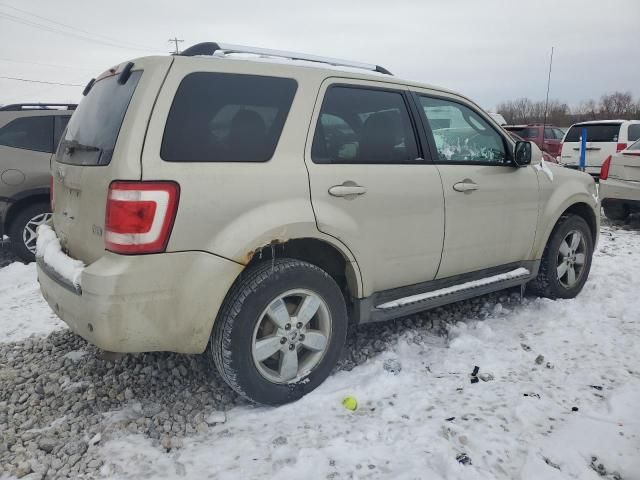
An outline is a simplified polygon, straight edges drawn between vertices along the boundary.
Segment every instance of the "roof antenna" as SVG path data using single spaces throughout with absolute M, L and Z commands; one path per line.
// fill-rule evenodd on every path
M 543 128 L 543 139 L 544 137 L 544 129 L 546 126 L 549 98 L 550 84 L 552 68 L 553 56 L 554 52 L 554 48 L 552 45 L 550 60 L 548 78 L 545 107 L 544 113 Z

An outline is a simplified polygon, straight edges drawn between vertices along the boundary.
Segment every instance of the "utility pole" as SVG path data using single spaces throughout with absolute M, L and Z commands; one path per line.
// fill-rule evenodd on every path
M 169 39 L 168 42 L 170 43 L 174 43 L 175 45 L 175 51 L 170 53 L 177 55 L 180 53 L 179 49 L 178 44 L 183 42 L 184 41 L 183 39 L 179 39 L 176 37 L 172 38 L 174 39 Z
M 550 58 L 547 88 L 545 105 L 543 125 L 543 140 L 544 138 L 544 127 L 546 127 L 547 114 L 548 110 L 549 97 L 552 68 L 554 49 L 554 47 L 552 46 Z

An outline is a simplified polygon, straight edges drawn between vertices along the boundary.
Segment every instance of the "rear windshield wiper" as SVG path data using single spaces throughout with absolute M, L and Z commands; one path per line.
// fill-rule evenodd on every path
M 98 152 L 102 152 L 100 148 L 94 146 L 86 145 L 80 143 L 74 140 L 64 140 L 63 145 L 65 149 L 65 153 L 67 153 L 70 157 L 76 151 Z

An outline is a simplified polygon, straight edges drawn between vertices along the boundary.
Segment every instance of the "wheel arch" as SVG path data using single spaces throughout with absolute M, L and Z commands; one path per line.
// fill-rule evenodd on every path
M 276 240 L 255 249 L 248 255 L 245 269 L 253 266 L 258 263 L 278 258 L 291 258 L 305 261 L 317 266 L 327 272 L 336 282 L 347 298 L 352 297 L 356 298 L 362 295 L 362 287 L 361 274 L 356 262 L 350 258 L 349 254 L 337 245 L 324 239 L 312 237 L 304 237 L 290 239 L 283 241 Z
M 49 203 L 50 199 L 48 190 L 44 189 L 45 190 L 36 190 L 27 195 L 22 195 L 11 203 L 3 220 L 2 230 L 5 232 L 9 231 L 13 222 L 20 212 L 30 206 L 39 203 Z
M 547 223 L 544 235 L 541 235 L 536 243 L 534 254 L 536 259 L 541 258 L 545 248 L 556 226 L 562 217 L 573 214 L 584 219 L 589 227 L 592 236 L 594 247 L 596 246 L 599 233 L 599 216 L 594 209 L 593 202 L 588 199 L 579 197 L 567 200 L 556 212 L 552 218 L 553 220 Z

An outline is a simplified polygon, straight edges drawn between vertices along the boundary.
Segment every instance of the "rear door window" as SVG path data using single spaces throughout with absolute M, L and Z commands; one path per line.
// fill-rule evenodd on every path
M 597 124 L 575 125 L 570 128 L 566 135 L 565 142 L 580 142 L 581 130 L 586 127 L 586 142 L 617 142 L 619 137 L 620 127 L 620 123 L 612 124 L 608 124 Z
M 53 152 L 53 116 L 33 116 L 31 117 L 23 117 L 15 119 L 0 129 L 0 145 L 16 148 L 49 153 Z
M 383 164 L 416 163 L 424 161 L 419 155 L 415 136 L 407 107 L 402 93 L 374 88 L 343 86 L 332 86 L 326 93 L 316 127 L 311 155 L 314 163 L 350 164 Z
M 57 162 L 86 166 L 105 165 L 110 163 L 123 120 L 134 92 L 143 72 L 139 70 L 131 73 L 126 83 L 122 85 L 117 82 L 117 76 L 111 76 L 97 81 L 86 96 L 78 106 L 68 123 L 65 135 L 60 143 Z
M 634 142 L 640 139 L 640 124 L 630 124 L 628 128 L 628 138 L 629 142 Z
M 182 81 L 175 95 L 166 123 L 161 148 L 161 159 L 172 162 L 266 162 L 273 156 L 291 106 L 298 85 L 294 79 L 251 75 L 201 72 L 188 74 Z

